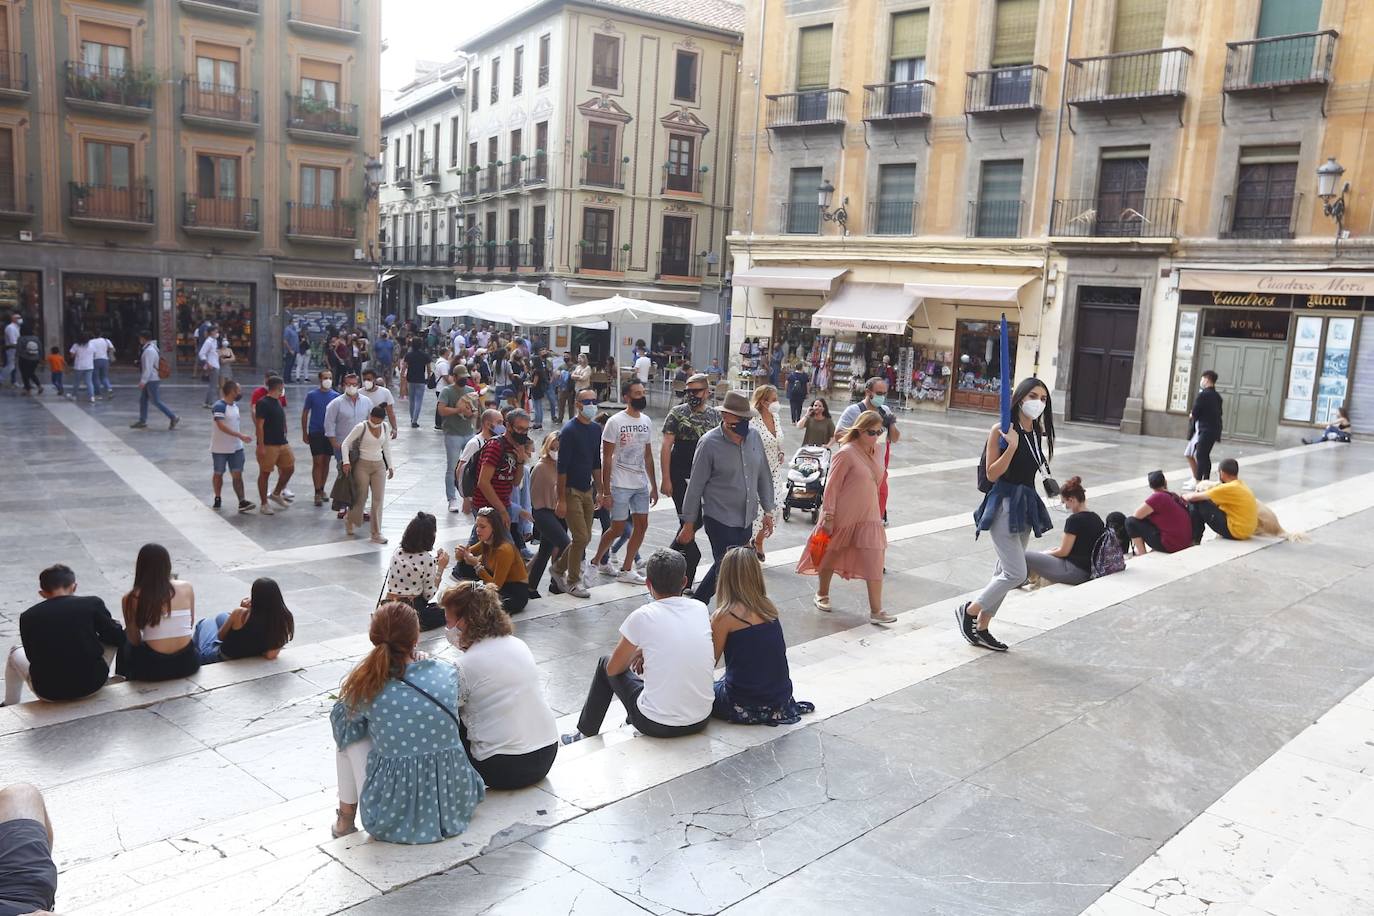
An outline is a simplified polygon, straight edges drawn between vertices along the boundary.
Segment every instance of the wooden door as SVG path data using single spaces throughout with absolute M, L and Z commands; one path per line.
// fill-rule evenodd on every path
M 1103 158 L 1100 168 L 1097 205 L 1096 235 L 1108 237 L 1137 236 L 1150 233 L 1142 232 L 1144 203 L 1149 161 L 1147 157 Z
M 1074 420 L 1112 425 L 1120 425 L 1129 394 L 1134 363 L 1136 333 L 1139 317 L 1139 289 L 1104 287 L 1081 287 L 1079 291 L 1071 402 L 1071 415 Z

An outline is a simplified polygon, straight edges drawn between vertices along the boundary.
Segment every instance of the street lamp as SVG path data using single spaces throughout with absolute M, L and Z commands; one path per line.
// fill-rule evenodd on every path
M 369 201 L 377 196 L 383 177 L 383 164 L 378 158 L 369 156 L 364 164 L 365 186 L 365 196 Z
M 1345 235 L 1344 224 L 1345 206 L 1345 195 L 1350 191 L 1350 184 L 1345 182 L 1338 193 L 1336 188 L 1346 170 L 1332 156 L 1327 161 L 1316 169 L 1318 180 L 1318 195 L 1323 202 L 1324 215 L 1335 220 L 1337 225 L 1336 238 L 1337 245 Z
M 818 203 L 821 217 L 824 222 L 836 222 L 841 226 L 843 236 L 848 236 L 847 221 L 848 217 L 847 213 L 848 197 L 844 197 L 840 206 L 832 212 L 830 208 L 835 190 L 828 178 L 822 186 L 818 188 Z

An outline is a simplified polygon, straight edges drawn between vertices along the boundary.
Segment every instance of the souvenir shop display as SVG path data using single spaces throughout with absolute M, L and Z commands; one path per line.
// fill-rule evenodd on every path
M 946 398 L 952 371 L 949 364 L 950 356 L 949 351 L 940 351 L 924 347 L 916 347 L 913 351 L 912 367 L 909 376 L 911 384 L 911 396 L 914 400 L 943 404 Z
M 254 327 L 253 286 L 248 284 L 184 281 L 178 281 L 176 288 L 177 314 L 176 358 L 179 365 L 192 367 L 197 361 L 197 330 L 203 322 L 211 322 L 221 330 L 221 345 L 231 348 L 240 362 L 251 362 L 253 357 Z
M 831 387 L 851 392 L 856 370 L 858 371 L 858 378 L 862 379 L 862 372 L 863 360 L 856 352 L 855 342 L 835 340 L 832 355 Z
M 913 352 L 911 347 L 903 347 L 900 351 L 896 369 L 897 384 L 896 389 L 902 396 L 904 408 L 911 397 L 913 387 L 912 380 L 912 368 Z

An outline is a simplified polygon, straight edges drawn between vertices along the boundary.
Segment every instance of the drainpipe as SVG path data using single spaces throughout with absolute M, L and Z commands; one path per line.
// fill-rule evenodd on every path
M 1039 376 L 1041 354 L 1043 344 L 1044 320 L 1051 303 L 1047 293 L 1051 248 L 1048 238 L 1052 227 L 1054 193 L 1056 193 L 1060 164 L 1064 118 L 1067 104 L 1066 99 L 1068 64 L 1074 21 L 1075 0 L 1069 0 L 1064 37 L 1064 48 L 1059 89 L 1060 99 L 1056 118 L 1055 141 L 1050 180 L 1050 224 L 1047 228 L 1047 239 L 1043 248 L 1042 265 L 1042 299 L 1032 371 L 1033 375 Z M 1056 294 L 1060 291 L 1056 280 Z
M 755 105 L 753 142 L 748 216 L 747 221 L 747 239 L 744 245 L 745 251 L 750 254 L 751 265 L 753 263 L 751 243 L 755 233 L 756 189 L 759 158 L 757 143 L 762 112 L 761 108 L 762 92 L 761 78 L 768 4 L 770 0 L 761 0 L 761 17 L 759 26 L 754 80 L 755 84 L 754 101 Z M 750 313 L 749 307 L 752 299 L 752 289 L 748 289 L 743 298 L 745 326 L 747 330 Z M 725 367 L 728 374 L 730 362 L 730 354 L 727 350 Z M 732 285 L 732 310 L 734 298 Z

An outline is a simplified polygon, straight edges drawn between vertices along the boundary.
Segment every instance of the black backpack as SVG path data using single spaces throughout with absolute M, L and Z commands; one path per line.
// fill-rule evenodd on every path
M 464 466 L 459 485 L 461 495 L 466 498 L 474 496 L 477 490 L 477 484 L 482 454 L 488 443 L 484 443 L 482 447 L 470 458 Z M 503 456 L 508 447 L 503 440 L 502 445 Z
M 27 335 L 20 338 L 18 342 L 20 357 L 26 360 L 37 361 L 42 357 L 42 347 L 41 343 L 37 337 L 32 335 Z

